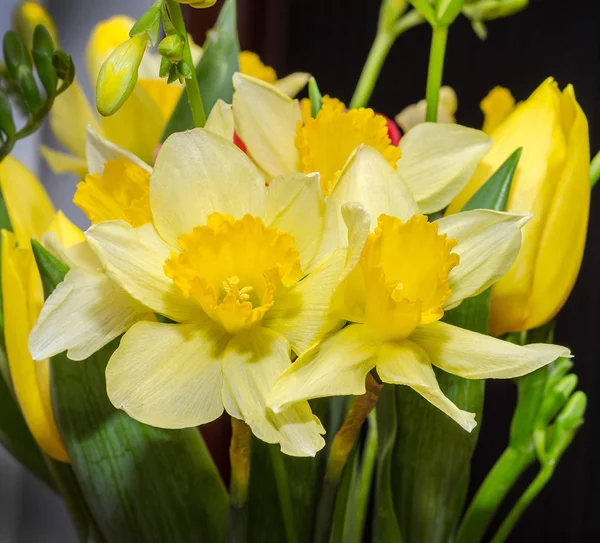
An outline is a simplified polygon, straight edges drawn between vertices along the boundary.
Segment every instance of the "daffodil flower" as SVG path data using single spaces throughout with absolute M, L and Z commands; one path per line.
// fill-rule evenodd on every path
M 521 239 L 521 228 L 530 216 L 481 210 L 460 213 L 431 223 L 419 210 L 408 189 L 384 157 L 368 147 L 360 148 L 342 173 L 331 197 L 346 211 L 360 201 L 367 210 L 361 226 L 352 232 L 348 253 L 356 264 L 335 293 L 332 304 L 333 314 L 351 323 L 301 356 L 277 379 L 266 404 L 276 413 L 299 401 L 320 397 L 365 393 L 365 375 L 375 367 L 382 382 L 409 386 L 470 432 L 475 426 L 474 414 L 461 411 L 441 391 L 432 366 L 462 377 L 474 379 L 516 377 L 532 371 L 560 357 L 569 355 L 568 349 L 552 345 L 530 345 L 522 347 L 440 322 L 445 310 L 457 306 L 464 299 L 482 292 L 502 276 L 517 258 Z
M 346 270 L 346 249 L 340 248 L 336 205 L 325 203 L 317 175 L 292 174 L 273 180 L 267 189 L 263 175 L 233 143 L 204 129 L 171 135 L 162 147 L 150 178 L 149 203 L 153 222 L 136 227 L 123 220 L 103 221 L 89 228 L 85 236 L 109 278 L 144 306 L 176 323 L 139 322 L 127 330 L 107 367 L 107 391 L 113 404 L 144 423 L 167 428 L 193 427 L 216 419 L 225 410 L 232 416 L 247 422 L 257 437 L 272 443 L 279 442 L 284 453 L 301 456 L 314 455 L 324 444 L 323 429 L 306 402 L 300 402 L 276 415 L 266 410 L 266 396 L 277 376 L 290 364 L 290 349 L 299 355 L 342 322 L 329 315 L 329 301 Z M 86 315 L 85 302 L 65 320 L 73 324 Z M 45 326 L 47 337 L 65 334 L 65 330 Z M 347 213 L 352 234 L 352 210 Z M 33 354 L 42 355 L 33 344 Z
M 394 119 L 405 134 L 417 125 L 425 122 L 427 103 L 425 99 L 408 106 L 396 115 Z M 443 86 L 440 88 L 439 101 L 437 115 L 437 123 L 456 123 L 455 114 L 458 106 L 456 93 L 450 86 Z
M 66 247 L 75 245 L 83 240 L 83 233 L 60 212 L 56 213 L 39 180 L 14 158 L 6 157 L 0 165 L 0 183 L 13 231 L 2 230 L 2 263 L 1 268 L 4 321 L 4 334 L 12 384 L 25 419 L 32 434 L 42 449 L 52 458 L 65 462 L 69 461 L 54 419 L 50 397 L 49 374 L 49 361 L 45 359 L 35 362 L 28 351 L 28 336 L 39 315 L 44 299 L 42 284 L 30 243 L 32 237 L 39 239 L 50 233 Z
M 378 150 L 406 183 L 424 213 L 430 213 L 444 208 L 468 182 L 479 161 L 489 149 L 489 139 L 482 132 L 457 125 L 426 123 L 417 126 L 401 139 L 398 148 L 393 145 L 388 135 L 386 120 L 369 109 L 346 110 L 339 101 L 326 100 L 321 111 L 315 119 L 304 118 L 299 103 L 268 83 L 242 74 L 234 74 L 233 111 L 235 130 L 246 146 L 249 155 L 265 174 L 267 181 L 279 175 L 300 171 L 306 173 L 316 172 L 320 174 L 323 191 L 326 195 L 332 192 L 351 156 L 360 145 L 367 145 Z

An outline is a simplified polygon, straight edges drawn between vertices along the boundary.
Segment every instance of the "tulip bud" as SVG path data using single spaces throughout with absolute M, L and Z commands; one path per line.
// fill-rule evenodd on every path
M 194 8 L 207 8 L 213 6 L 216 2 L 216 0 L 177 0 L 178 3 L 186 5 L 189 5 Z
M 149 38 L 147 32 L 130 39 L 118 46 L 104 62 L 99 72 L 96 87 L 96 103 L 98 111 L 104 116 L 109 116 L 115 113 L 127 99 L 133 90 L 137 82 L 139 67 L 145 52 Z
M 39 25 L 43 25 L 48 31 L 54 44 L 58 44 L 57 33 L 54 22 L 46 10 L 37 1 L 23 1 L 15 6 L 12 15 L 14 29 L 18 32 L 25 42 L 28 49 L 31 49 L 33 42 L 33 36 L 35 28 Z
M 158 46 L 158 53 L 165 58 L 171 61 L 182 61 L 185 44 L 184 39 L 178 34 L 173 34 L 168 36 L 167 36 L 162 40 Z
M 589 141 L 587 120 L 576 99 L 571 85 L 561 93 L 555 81 L 549 78 L 527 100 L 519 104 L 490 134 L 493 144 L 489 152 L 482 160 L 470 181 L 449 207 L 448 213 L 457 212 L 504 160 L 518 147 L 524 147 L 513 181 L 506 211 L 533 214 L 533 218 L 523 228 L 522 248 L 512 268 L 493 286 L 490 315 L 490 330 L 495 335 L 532 329 L 549 322 L 559 311 L 567 299 L 576 280 L 581 263 L 586 236 L 590 198 L 589 169 Z

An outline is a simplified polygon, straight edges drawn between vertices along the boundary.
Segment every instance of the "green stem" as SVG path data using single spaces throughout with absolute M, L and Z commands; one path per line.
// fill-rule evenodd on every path
M 364 451 L 362 460 L 356 499 L 356 541 L 363 541 L 363 534 L 373 477 L 374 470 L 377 457 L 378 434 L 377 429 L 377 423 L 375 413 L 371 412 L 368 417 L 368 429 Z
M 249 427 L 245 422 L 231 417 L 232 433 L 230 448 L 231 477 L 230 482 L 230 514 L 228 536 L 228 543 L 247 543 L 247 528 L 248 510 L 247 503 L 250 472 L 251 445 L 252 433 Z
M 431 45 L 427 80 L 426 97 L 427 104 L 426 117 L 426 122 L 437 122 L 437 115 L 439 99 L 439 94 L 442 81 L 445 53 L 448 34 L 448 26 L 434 26 Z
M 350 103 L 350 108 L 356 108 L 365 107 L 369 101 L 386 58 L 393 44 L 400 35 L 410 29 L 424 22 L 424 19 L 420 13 L 414 10 L 398 20 L 391 30 L 379 28 L 376 36 L 362 71 L 356 88 Z
M 552 476 L 554 471 L 554 465 L 548 465 L 543 467 L 524 493 L 519 499 L 499 528 L 490 543 L 503 543 L 510 534 L 514 527 L 525 511 L 546 485 Z
M 167 0 L 167 4 L 172 23 L 185 41 L 183 61 L 189 66 L 191 73 L 191 77 L 186 80 L 186 91 L 191 109 L 195 127 L 203 127 L 206 122 L 206 117 L 196 73 L 193 61 L 187 32 L 180 5 L 176 0 Z
M 517 450 L 509 447 L 503 453 L 487 476 L 474 497 L 461 524 L 456 537 L 455 543 L 480 543 L 490 523 L 503 500 L 516 481 L 522 474 L 535 460 L 535 453 L 532 445 L 524 449 Z
M 287 475 L 281 452 L 275 447 L 270 447 L 271 458 L 278 494 L 284 526 L 288 543 L 297 543 L 298 539 L 296 530 L 293 506 L 290 496 L 290 492 Z
M 594 157 L 591 162 L 590 167 L 590 182 L 592 189 L 600 178 L 600 150 Z

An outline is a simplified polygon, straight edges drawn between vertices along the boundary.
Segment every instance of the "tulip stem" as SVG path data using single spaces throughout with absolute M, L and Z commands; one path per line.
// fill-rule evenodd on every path
M 415 10 L 413 10 L 397 20 L 395 24 L 389 29 L 384 28 L 380 25 L 368 56 L 362 71 L 356 88 L 350 103 L 350 108 L 359 108 L 364 107 L 368 104 L 384 63 L 391 48 L 394 43 L 399 36 L 408 30 L 426 21 L 421 14 Z
M 426 122 L 436 122 L 439 100 L 439 96 L 442 80 L 448 32 L 448 26 L 440 25 L 432 27 L 433 31 L 432 38 L 427 79 L 426 96 L 427 107 L 426 112 Z
M 247 504 L 249 481 L 250 476 L 251 444 L 252 433 L 249 426 L 245 422 L 232 417 L 231 421 L 232 427 L 232 435 L 230 445 L 231 478 L 230 483 L 230 521 L 228 533 L 228 541 L 232 543 L 245 543 L 247 539 L 247 519 L 248 515 Z
M 204 109 L 196 72 L 192 56 L 187 32 L 180 5 L 176 0 L 166 0 L 171 21 L 184 40 L 184 48 L 183 59 L 190 69 L 190 76 L 186 81 L 186 91 L 194 122 L 194 127 L 204 127 L 206 120 L 206 115 Z
M 349 410 L 341 427 L 335 436 L 330 451 L 322 490 L 318 505 L 315 529 L 314 543 L 328 543 L 330 539 L 337 492 L 343 471 L 349 457 L 357 441 L 363 423 L 377 404 L 382 385 L 378 383 L 372 375 L 368 374 L 366 378 L 366 393 L 355 397 L 354 402 Z

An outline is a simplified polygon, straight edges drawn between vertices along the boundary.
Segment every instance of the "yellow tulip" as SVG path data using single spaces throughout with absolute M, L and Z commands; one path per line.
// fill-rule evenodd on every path
M 582 259 L 586 236 L 590 199 L 588 122 L 575 97 L 573 87 L 569 84 L 562 93 L 553 79 L 549 78 L 525 101 L 519 105 L 491 131 L 493 146 L 480 163 L 470 182 L 449 207 L 451 213 L 458 211 L 475 192 L 516 148 L 524 147 L 508 200 L 507 210 L 513 212 L 532 212 L 534 217 L 523 230 L 523 247 L 516 262 L 506 275 L 493 287 L 490 329 L 495 336 L 506 332 L 527 330 L 547 323 L 557 314 L 567 299 L 576 280 Z M 499 96 L 496 89 L 496 104 L 506 112 L 510 111 L 506 94 Z M 494 102 L 482 102 L 487 115 L 497 115 L 498 110 L 491 107 Z
M 34 237 L 40 239 L 45 232 L 52 231 L 64 246 L 71 246 L 83 239 L 83 234 L 60 213 L 55 213 L 52 204 L 38 180 L 19 162 L 8 157 L 0 165 L 0 182 L 14 233 L 2 230 L 2 284 L 6 347 L 12 382 L 21 409 L 32 434 L 42 449 L 54 459 L 65 462 L 69 460 L 63 445 L 54 419 L 50 398 L 48 360 L 33 361 L 28 348 L 28 336 L 36 321 L 44 302 L 41 280 L 30 245 L 30 239 Z

